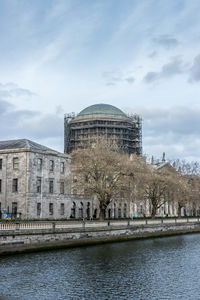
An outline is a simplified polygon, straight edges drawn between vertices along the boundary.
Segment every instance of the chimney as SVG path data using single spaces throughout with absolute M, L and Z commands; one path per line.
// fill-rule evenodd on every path
M 163 152 L 162 162 L 163 162 L 167 161 L 165 159 L 165 152 Z

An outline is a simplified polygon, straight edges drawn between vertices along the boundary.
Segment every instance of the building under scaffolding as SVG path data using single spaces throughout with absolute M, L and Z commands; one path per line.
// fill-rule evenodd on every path
M 83 110 L 77 115 L 74 113 L 69 114 L 65 114 L 64 121 L 64 153 L 71 153 L 74 149 L 78 149 L 87 147 L 89 140 L 94 137 L 98 137 L 103 136 L 109 139 L 114 139 L 117 143 L 120 148 L 125 152 L 129 154 L 135 153 L 138 155 L 142 155 L 142 120 L 140 116 L 135 114 L 133 115 L 128 115 L 119 109 L 111 105 L 105 104 L 98 104 L 87 107 Z

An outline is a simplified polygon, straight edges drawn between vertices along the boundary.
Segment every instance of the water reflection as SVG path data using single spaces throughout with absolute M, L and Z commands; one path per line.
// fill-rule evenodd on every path
M 1 277 L 0 290 L 4 296 L 1 300 L 8 299 L 33 300 L 41 299 L 55 300 L 66 299 L 171 299 L 200 299 L 200 272 L 198 266 L 200 262 L 200 234 L 182 236 L 126 242 L 89 247 L 22 255 L 1 258 L 1 266 L 0 264 Z

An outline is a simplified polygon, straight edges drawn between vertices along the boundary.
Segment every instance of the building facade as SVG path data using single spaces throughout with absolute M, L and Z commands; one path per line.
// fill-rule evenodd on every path
M 75 149 L 86 148 L 89 140 L 95 137 L 99 137 L 103 136 L 108 139 L 112 139 L 116 141 L 120 149 L 125 152 L 129 154 L 135 153 L 141 156 L 142 152 L 142 121 L 140 116 L 136 115 L 127 115 L 119 109 L 111 105 L 105 104 L 97 104 L 88 107 L 82 110 L 76 117 L 74 113 L 70 114 L 66 114 L 64 120 L 64 152 L 69 154 Z
M 5 219 L 9 217 L 14 219 L 18 218 L 25 219 L 72 219 L 98 217 L 99 212 L 98 207 L 98 202 L 75 195 L 71 193 L 70 160 L 70 156 L 51 149 L 26 139 L 18 140 L 0 141 L 0 218 Z
M 99 217 L 99 204 L 97 200 L 87 199 L 75 193 L 73 186 L 73 180 L 70 175 L 70 156 L 56 151 L 26 139 L 19 140 L 1 141 L 0 144 L 0 204 L 1 218 L 5 219 L 9 216 L 14 219 L 18 218 L 25 219 L 80 219 L 84 218 L 88 219 L 92 218 L 94 219 Z M 130 205 L 125 199 L 113 199 L 106 211 L 105 218 L 128 218 L 131 214 Z M 137 216 L 137 212 L 134 214 Z
M 68 156 L 28 140 L 24 140 L 6 141 L 0 143 L 0 202 L 2 217 L 5 215 L 10 215 L 14 217 L 20 217 L 24 219 L 53 218 L 65 217 L 69 205 L 70 207 L 69 186 L 67 179 L 69 176 L 69 160 Z
M 10 217 L 14 219 L 18 218 L 25 219 L 80 219 L 84 218 L 91 219 L 95 219 L 99 217 L 99 204 L 97 200 L 93 199 L 87 199 L 75 192 L 73 181 L 76 178 L 71 178 L 70 163 L 70 156 L 53 150 L 29 140 L 24 139 L 22 140 L 8 141 L 0 142 L 0 217 L 3 219 Z M 151 215 L 151 208 L 147 200 L 141 199 L 133 199 L 130 201 L 122 197 L 121 199 L 113 199 L 105 211 L 105 218 L 129 218 L 134 214 L 135 217 L 147 217 Z M 177 202 L 169 203 L 165 202 L 158 211 L 157 215 L 162 217 L 171 216 L 177 216 Z M 172 167 L 167 163 L 161 163 L 152 167 L 165 171 L 166 169 L 170 171 Z M 192 215 L 194 209 L 186 205 L 182 210 L 182 215 Z

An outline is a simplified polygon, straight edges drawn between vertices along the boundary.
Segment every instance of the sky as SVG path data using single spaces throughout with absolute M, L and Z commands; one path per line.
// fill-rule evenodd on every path
M 62 152 L 64 147 L 64 114 L 73 112 L 78 113 L 84 108 L 93 104 L 104 103 L 116 106 L 127 113 L 136 113 L 141 115 L 143 120 L 143 153 L 149 157 L 161 158 L 164 151 L 167 159 L 200 160 L 200 12 L 200 0 L 80 0 L 0 0 L 0 140 L 27 138 Z

